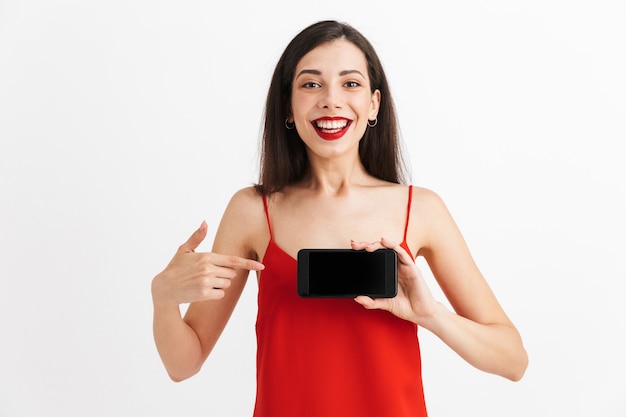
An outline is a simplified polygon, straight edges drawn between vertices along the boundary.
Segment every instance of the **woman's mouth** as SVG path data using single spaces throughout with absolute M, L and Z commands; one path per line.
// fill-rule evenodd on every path
M 312 121 L 312 124 L 315 129 L 320 137 L 325 140 L 335 140 L 341 138 L 347 131 L 352 122 L 351 120 L 343 118 L 329 118 L 325 117 Z

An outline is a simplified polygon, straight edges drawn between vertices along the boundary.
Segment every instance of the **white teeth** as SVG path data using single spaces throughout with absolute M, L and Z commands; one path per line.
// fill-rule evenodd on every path
M 334 130 L 341 129 L 345 128 L 349 121 L 345 120 L 318 120 L 316 123 L 317 127 L 324 130 Z

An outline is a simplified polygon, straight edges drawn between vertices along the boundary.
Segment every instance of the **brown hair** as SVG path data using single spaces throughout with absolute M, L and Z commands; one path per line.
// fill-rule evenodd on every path
M 403 184 L 405 175 L 405 166 L 401 156 L 399 134 L 395 109 L 386 77 L 381 63 L 372 45 L 362 34 L 348 24 L 328 20 L 315 23 L 301 31 L 287 46 L 276 66 L 270 85 L 266 102 L 264 126 L 262 137 L 259 182 L 256 186 L 258 192 L 267 196 L 303 179 L 309 171 L 309 162 L 305 146 L 295 129 L 286 129 L 285 120 L 291 113 L 290 105 L 293 79 L 296 66 L 303 56 L 319 45 L 339 39 L 348 40 L 361 50 L 366 58 L 372 93 L 377 89 L 382 93 L 377 125 L 373 128 L 368 127 L 359 145 L 360 158 L 367 172 L 380 179 Z

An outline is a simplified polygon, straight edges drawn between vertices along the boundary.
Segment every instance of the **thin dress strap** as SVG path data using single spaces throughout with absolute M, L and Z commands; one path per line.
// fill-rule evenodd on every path
M 410 217 L 411 210 L 412 196 L 413 186 L 409 184 L 408 191 L 408 195 L 407 212 L 405 225 L 404 236 L 403 241 L 400 246 L 404 248 L 413 260 L 415 257 L 410 249 L 408 245 L 407 239 L 408 229 Z
M 405 226 L 404 235 L 403 241 L 406 242 L 410 217 L 412 198 L 412 194 L 413 186 L 409 184 L 408 191 L 408 197 L 407 210 Z
M 268 206 L 267 199 L 266 195 L 263 195 L 263 200 L 264 208 L 268 225 L 270 240 L 272 240 L 272 230 L 270 220 L 269 211 Z

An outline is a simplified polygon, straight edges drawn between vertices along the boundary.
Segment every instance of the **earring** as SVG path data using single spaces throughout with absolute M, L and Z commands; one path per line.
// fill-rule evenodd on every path
M 378 119 L 376 118 L 372 121 L 368 120 L 368 126 L 372 128 L 376 126 L 378 122 Z
M 293 129 L 295 126 L 295 122 L 289 122 L 289 117 L 287 117 L 284 123 L 286 128 L 289 130 Z

